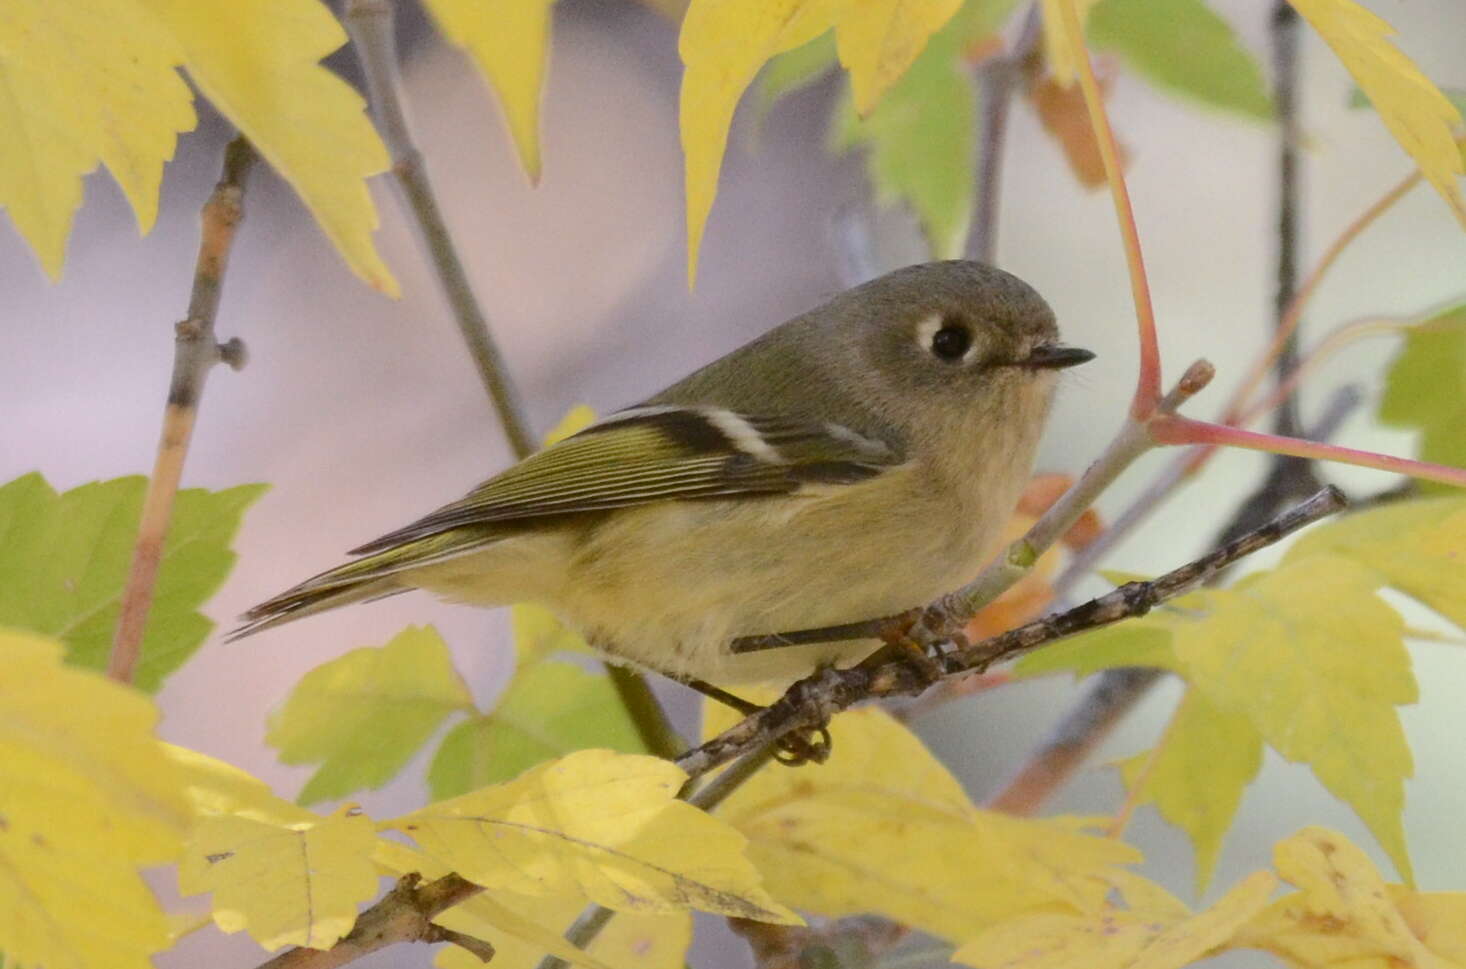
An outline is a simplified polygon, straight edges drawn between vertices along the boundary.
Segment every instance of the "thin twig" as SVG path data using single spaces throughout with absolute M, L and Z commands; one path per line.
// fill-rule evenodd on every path
M 425 161 L 413 138 L 406 110 L 396 52 L 394 5 L 388 0 L 347 0 L 343 17 L 365 76 L 375 116 L 393 162 L 393 172 L 418 229 L 457 324 L 513 452 L 521 460 L 536 450 L 537 445 L 506 363 L 494 339 L 441 212 L 427 172 Z M 621 696 L 638 701 L 626 706 L 639 732 L 651 748 L 670 755 L 673 736 L 664 712 L 639 672 L 613 669 L 609 673 Z
M 522 460 L 536 449 L 536 442 L 504 359 L 494 339 L 443 218 L 420 150 L 416 147 L 406 113 L 397 61 L 393 6 L 390 0 L 347 0 L 343 18 L 364 73 L 377 123 L 392 160 L 392 171 L 415 222 L 483 386 L 495 410 L 514 453 Z
M 1265 525 L 1213 552 L 1150 581 L 1126 583 L 1111 592 L 1065 612 L 1042 618 L 972 645 L 960 645 L 936 658 L 943 678 L 972 674 L 1058 639 L 1144 614 L 1159 603 L 1188 591 L 1236 561 L 1345 506 L 1344 496 L 1331 486 Z M 684 755 L 677 764 L 696 777 L 752 750 L 765 747 L 793 732 L 821 728 L 834 714 L 864 700 L 886 696 L 917 695 L 932 684 L 912 662 L 898 660 L 843 669 L 826 669 L 794 684 L 780 699 Z
M 656 756 L 669 760 L 674 759 L 686 750 L 687 744 L 672 725 L 664 709 L 652 691 L 645 676 L 618 664 L 606 663 L 605 668 L 612 684 L 647 750 Z
M 222 345 L 216 341 L 215 326 L 224 277 L 236 230 L 243 217 L 243 189 L 256 156 L 248 141 L 238 135 L 225 149 L 222 175 L 202 210 L 201 236 L 191 297 L 185 319 L 176 325 L 174 365 L 155 463 L 142 511 L 132 564 L 124 591 L 107 674 L 120 682 L 131 682 L 138 661 L 172 511 L 207 375 L 215 363 L 224 362 L 237 370 L 245 363 L 245 349 L 237 337 Z
M 436 916 L 482 891 L 481 887 L 452 874 L 422 885 L 418 874 L 402 876 L 390 892 L 359 916 L 352 931 L 329 949 L 291 948 L 262 964 L 257 969 L 335 969 L 380 949 L 402 942 L 450 942 L 463 946 L 484 960 L 493 948 L 486 942 L 444 929 L 431 921 Z
M 1024 61 L 1031 55 L 1041 33 L 1040 7 L 1036 2 L 1031 5 L 1018 36 L 1008 52 L 990 59 L 981 73 L 981 119 L 977 195 L 972 228 L 967 245 L 967 258 L 995 265 L 1001 190 L 1001 173 L 1013 90 Z
M 1280 341 L 1274 369 L 1279 376 L 1295 369 L 1298 357 L 1298 336 L 1296 328 L 1286 325 L 1290 309 L 1296 299 L 1299 238 L 1300 186 L 1301 176 L 1298 155 L 1301 127 L 1298 107 L 1300 18 L 1287 0 L 1275 0 L 1271 18 L 1271 37 L 1273 49 L 1274 100 L 1279 121 L 1276 217 L 1276 279 L 1274 327 Z M 1299 438 L 1303 432 L 1295 397 L 1281 402 L 1274 414 L 1274 432 Z

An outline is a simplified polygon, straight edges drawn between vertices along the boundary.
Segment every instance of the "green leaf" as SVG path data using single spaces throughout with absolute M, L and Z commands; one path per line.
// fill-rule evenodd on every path
M 1133 790 L 1138 782 L 1142 785 L 1137 803 L 1154 803 L 1165 820 L 1187 832 L 1196 850 L 1197 893 L 1202 894 L 1212 878 L 1225 834 L 1229 829 L 1247 785 L 1254 779 L 1262 764 L 1262 739 L 1245 715 L 1220 711 L 1193 687 L 1185 695 L 1156 750 L 1125 759 L 1120 766 L 1126 787 Z
M 806 87 L 826 75 L 837 63 L 837 53 L 832 30 L 806 44 L 772 58 L 765 66 L 759 76 L 756 94 L 756 113 L 760 119 L 783 96 Z
M 543 661 L 520 667 L 493 713 L 478 715 L 454 727 L 444 738 L 427 776 L 433 800 L 443 800 L 487 785 L 514 778 L 530 767 L 583 748 L 600 747 L 627 753 L 646 752 L 635 727 L 606 675 L 591 673 L 565 662 Z
M 453 711 L 472 708 L 472 697 L 453 666 L 447 647 L 433 627 L 407 627 L 384 646 L 358 648 L 307 673 L 271 720 L 266 742 L 279 749 L 281 761 L 291 764 L 321 763 L 298 796 L 299 803 L 309 804 L 380 786 L 396 775 Z
M 1466 468 L 1466 303 L 1446 310 L 1408 329 L 1403 346 L 1388 370 L 1378 416 L 1387 425 L 1418 429 L 1421 433 L 1417 454 L 1424 461 Z M 1449 485 L 1421 480 L 1417 486 L 1424 492 L 1457 492 Z
M 137 531 L 147 479 L 130 477 L 90 483 L 59 495 L 37 472 L 0 486 L 0 623 L 51 635 L 67 644 L 69 663 L 100 670 L 106 666 Z M 135 676 L 135 685 L 152 692 L 201 645 L 214 625 L 197 610 L 216 591 L 231 570 L 236 557 L 229 547 L 245 509 L 265 491 L 265 485 L 247 485 L 216 492 L 190 488 L 178 492 Z
M 1195 99 L 1205 104 L 1261 119 L 1273 116 L 1273 106 L 1260 69 L 1253 55 L 1240 44 L 1232 28 L 1199 0 L 1101 0 L 1089 14 L 1088 35 L 1095 46 L 1117 52 L 1131 69 L 1163 90 Z
M 856 146 L 864 147 L 867 173 L 881 204 L 902 203 L 909 207 L 922 225 L 935 258 L 953 258 L 961 253 L 969 226 L 976 159 L 976 99 L 970 72 L 962 69 L 958 58 L 965 25 L 960 16 L 932 37 L 925 50 L 864 120 L 857 116 L 848 89 L 832 117 L 831 148 L 838 153 Z

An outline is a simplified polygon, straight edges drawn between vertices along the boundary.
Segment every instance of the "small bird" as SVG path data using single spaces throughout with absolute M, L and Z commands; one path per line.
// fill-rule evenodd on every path
M 351 552 L 362 557 L 315 576 L 249 610 L 235 638 L 344 605 L 420 587 L 454 601 L 487 607 L 531 601 L 545 605 L 611 660 L 651 670 L 696 687 L 794 680 L 824 664 L 857 661 L 879 645 L 875 640 L 802 645 L 737 654 L 730 645 L 738 637 L 854 622 L 918 607 L 970 580 L 990 556 L 1027 480 L 1060 369 L 1091 360 L 1092 352 L 1059 344 L 1053 311 L 1030 286 L 1006 272 L 971 261 L 946 261 L 909 266 L 853 288 L 710 364 L 637 406 L 619 411 L 489 479 L 460 499 Z

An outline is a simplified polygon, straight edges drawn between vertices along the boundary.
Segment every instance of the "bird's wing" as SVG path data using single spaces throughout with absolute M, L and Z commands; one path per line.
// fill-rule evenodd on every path
M 621 411 L 527 459 L 479 486 L 464 498 L 402 528 L 353 550 L 353 554 L 374 553 L 456 528 L 618 508 L 671 499 L 701 499 L 739 495 L 791 494 L 816 485 L 851 484 L 871 478 L 903 460 L 891 445 L 835 424 L 744 414 L 713 407 L 651 406 Z

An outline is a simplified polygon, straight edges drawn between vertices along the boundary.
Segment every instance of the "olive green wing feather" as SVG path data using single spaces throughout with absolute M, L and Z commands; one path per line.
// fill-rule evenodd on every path
M 835 425 L 738 414 L 721 408 L 643 407 L 618 413 L 535 455 L 479 486 L 471 494 L 413 523 L 353 550 L 353 554 L 368 554 L 457 528 L 614 509 L 663 500 L 789 494 L 815 484 L 846 484 L 868 479 L 901 460 L 891 445 Z
M 546 519 L 609 510 L 660 501 L 787 495 L 820 486 L 852 484 L 872 478 L 903 460 L 893 445 L 833 424 L 739 414 L 714 407 L 653 406 L 622 411 L 530 457 L 476 488 L 462 499 L 351 551 L 364 557 L 311 578 L 251 609 L 231 639 L 338 606 L 407 590 L 398 574 L 467 554 Z

